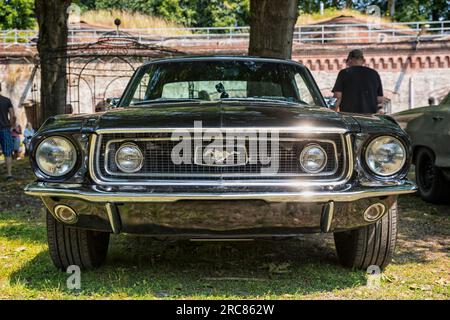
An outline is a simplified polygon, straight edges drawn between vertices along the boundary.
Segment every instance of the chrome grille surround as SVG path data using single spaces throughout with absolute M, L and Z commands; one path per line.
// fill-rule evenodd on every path
M 107 162 L 114 158 L 110 154 L 109 147 L 115 143 L 122 143 L 126 141 L 137 143 L 171 141 L 169 134 L 176 129 L 159 129 L 101 130 L 91 136 L 91 141 L 89 165 L 89 170 L 92 178 L 97 184 L 104 185 L 215 185 L 243 186 L 248 185 L 262 185 L 266 186 L 275 185 L 310 186 L 331 186 L 346 183 L 353 173 L 353 157 L 350 136 L 341 130 L 327 130 L 321 131 L 316 129 L 308 133 L 293 129 L 275 128 L 280 131 L 280 144 L 291 141 L 300 142 L 307 144 L 312 142 L 316 143 L 327 144 L 333 148 L 331 156 L 335 159 L 334 166 L 326 171 L 318 174 L 310 174 L 302 172 L 281 172 L 274 175 L 263 175 L 259 172 L 234 172 L 239 166 L 219 167 L 197 166 L 197 172 L 182 173 L 178 172 L 144 172 L 139 172 L 132 174 L 111 171 Z M 244 133 L 257 130 L 257 128 L 242 129 L 236 128 L 234 132 Z M 219 172 L 211 172 L 211 168 L 223 170 Z M 228 132 L 230 128 L 225 128 L 223 132 Z M 110 139 L 117 136 L 121 138 Z M 173 168 L 177 165 L 170 164 Z M 185 129 L 189 132 L 193 129 Z M 301 136 L 291 136 L 296 134 Z M 334 136 L 334 140 L 329 138 Z M 196 166 L 192 163 L 191 167 Z

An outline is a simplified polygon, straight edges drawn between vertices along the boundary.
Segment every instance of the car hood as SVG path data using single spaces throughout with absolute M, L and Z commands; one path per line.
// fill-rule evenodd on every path
M 200 103 L 194 104 L 155 105 L 135 107 L 119 108 L 100 113 L 73 115 L 62 115 L 49 118 L 39 130 L 42 134 L 50 132 L 81 132 L 88 133 L 100 130 L 119 129 L 155 129 L 194 128 L 194 121 L 201 121 L 202 128 L 280 128 L 293 129 L 304 128 L 306 132 L 312 131 L 361 132 L 389 132 L 401 130 L 395 120 L 388 116 L 376 115 L 363 115 L 339 113 L 326 108 L 312 107 L 305 107 L 301 105 L 276 103 L 268 104 L 220 103 Z
M 202 128 L 286 128 L 305 127 L 343 130 L 348 131 L 356 124 L 345 116 L 325 108 L 311 108 L 298 105 L 284 104 L 239 104 L 219 103 L 217 104 L 206 104 L 169 106 L 165 105 L 142 107 L 131 107 L 112 110 L 102 114 L 99 118 L 95 129 L 136 128 L 194 128 L 194 121 L 201 121 Z

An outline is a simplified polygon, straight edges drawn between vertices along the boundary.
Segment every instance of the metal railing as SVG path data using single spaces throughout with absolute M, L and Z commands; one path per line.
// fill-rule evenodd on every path
M 321 44 L 337 42 L 342 43 L 355 43 L 363 42 L 367 43 L 386 42 L 413 41 L 419 38 L 430 40 L 450 37 L 450 21 L 432 21 L 428 22 L 386 23 L 377 24 L 373 23 L 361 24 L 334 24 L 300 25 L 295 27 L 293 43 L 317 43 Z M 126 34 L 141 43 L 160 44 L 175 42 L 179 45 L 205 44 L 217 42 L 243 42 L 248 41 L 250 27 L 216 27 L 194 28 L 160 28 L 138 29 L 123 29 L 118 33 L 111 29 L 79 29 L 73 27 L 69 30 L 68 43 L 73 44 L 93 43 L 106 36 L 110 38 L 122 38 Z M 34 30 L 0 30 L 0 45 L 18 44 L 25 45 L 36 45 L 38 32 Z

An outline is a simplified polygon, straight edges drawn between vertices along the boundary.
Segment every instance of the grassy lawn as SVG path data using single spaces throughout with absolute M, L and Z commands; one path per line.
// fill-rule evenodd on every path
M 313 235 L 290 240 L 229 243 L 161 242 L 148 238 L 128 236 L 113 236 L 106 265 L 96 271 L 82 273 L 82 290 L 72 292 L 65 287 L 68 274 L 56 270 L 51 263 L 46 246 L 46 233 L 42 206 L 39 200 L 24 195 L 22 189 L 27 182 L 33 180 L 27 160 L 14 162 L 14 173 L 17 179 L 13 183 L 4 181 L 4 167 L 0 168 L 0 299 L 169 299 L 173 298 L 190 299 L 226 299 L 230 298 L 281 299 L 450 299 L 450 206 L 441 206 L 426 204 L 414 195 L 400 198 L 400 222 L 397 252 L 392 263 L 381 276 L 381 288 L 368 288 L 366 272 L 344 269 L 337 264 L 331 235 Z

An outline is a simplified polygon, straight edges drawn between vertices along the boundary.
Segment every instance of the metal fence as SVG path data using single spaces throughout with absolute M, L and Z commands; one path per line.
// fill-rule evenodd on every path
M 413 41 L 419 39 L 425 40 L 440 39 L 450 39 L 450 21 L 432 21 L 428 22 L 386 23 L 346 24 L 332 24 L 300 25 L 295 27 L 293 43 L 316 43 L 321 44 L 337 42 L 342 43 L 354 43 L 363 42 L 367 43 L 386 42 Z M 217 27 L 195 28 L 175 28 L 121 29 L 118 34 L 110 29 L 83 29 L 72 26 L 69 31 L 68 44 L 93 43 L 106 36 L 119 38 L 125 35 L 135 38 L 138 42 L 152 44 L 161 44 L 169 42 L 175 42 L 180 45 L 189 45 L 194 43 L 205 44 L 217 42 L 244 42 L 249 40 L 249 27 Z M 37 31 L 31 30 L 0 30 L 0 45 L 18 44 L 25 45 L 35 45 L 37 41 Z

